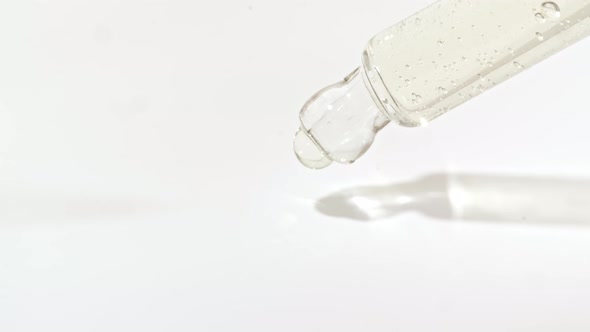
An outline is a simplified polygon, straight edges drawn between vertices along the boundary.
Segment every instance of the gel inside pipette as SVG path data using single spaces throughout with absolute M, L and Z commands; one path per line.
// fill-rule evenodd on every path
M 303 107 L 300 114 L 300 126 L 293 145 L 298 158 L 305 166 L 316 169 L 325 168 L 333 162 L 348 164 L 355 161 L 368 150 L 377 132 L 391 121 L 403 126 L 413 127 L 427 124 L 432 120 L 555 53 L 590 35 L 590 0 L 563 0 L 559 1 L 511 0 L 478 1 L 473 0 L 441 0 L 372 38 L 363 53 L 361 66 L 343 80 L 316 93 Z

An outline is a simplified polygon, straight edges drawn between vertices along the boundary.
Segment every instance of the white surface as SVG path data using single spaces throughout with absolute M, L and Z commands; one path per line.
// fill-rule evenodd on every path
M 317 200 L 349 187 L 410 182 L 432 174 L 456 172 L 518 180 L 525 176 L 578 182 L 590 176 L 590 143 L 588 98 L 590 46 L 588 39 L 432 123 L 429 128 L 405 129 L 389 126 L 379 135 L 373 149 L 354 166 L 333 166 L 320 173 L 299 166 L 290 147 L 300 105 L 316 90 L 343 77 L 358 64 L 360 51 L 370 36 L 426 5 L 431 1 L 208 1 L 109 1 L 21 0 L 0 3 L 0 268 L 0 331 L 558 331 L 587 331 L 590 327 L 590 227 L 571 224 L 567 208 L 548 225 L 522 215 L 523 223 L 510 222 L 520 216 L 483 222 L 475 217 L 465 221 L 430 217 L 412 210 L 370 222 L 326 216 L 314 208 Z M 588 186 L 574 190 L 583 198 L 589 196 Z M 539 200 L 538 209 L 548 208 L 549 202 Z M 501 212 L 503 201 L 489 207 Z

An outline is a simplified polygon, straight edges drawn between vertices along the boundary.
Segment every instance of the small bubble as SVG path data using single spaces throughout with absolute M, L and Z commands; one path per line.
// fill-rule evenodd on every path
M 516 68 L 519 69 L 523 69 L 524 67 L 523 65 L 516 61 L 513 62 L 513 63 Z
M 560 7 L 555 3 L 553 2 L 546 2 L 542 4 L 542 10 L 544 14 L 544 16 L 550 19 L 550 20 L 554 20 L 558 19 L 561 15 Z
M 461 42 L 462 42 L 462 37 L 457 37 L 458 41 Z
M 539 41 L 543 41 L 544 39 L 544 35 L 542 33 L 538 32 L 536 34 L 537 38 Z
M 443 40 L 439 40 L 438 42 L 439 46 L 443 46 L 445 42 Z
M 534 16 L 537 21 L 537 22 L 541 23 L 545 23 L 546 20 L 544 15 L 540 13 L 537 12 Z
M 422 97 L 419 95 L 415 93 L 412 93 L 412 103 L 417 104 L 421 102 L 422 101 Z
M 441 87 L 438 88 L 438 92 L 441 94 L 445 95 L 448 94 L 448 90 L 441 86 Z
M 406 69 L 410 70 L 411 68 L 412 67 L 408 64 L 406 64 L 405 68 L 406 66 Z

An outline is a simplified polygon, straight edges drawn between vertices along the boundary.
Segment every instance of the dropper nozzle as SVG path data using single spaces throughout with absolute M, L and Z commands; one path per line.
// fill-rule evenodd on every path
M 319 91 L 305 104 L 300 113 L 301 126 L 295 137 L 294 148 L 297 156 L 301 163 L 307 167 L 315 169 L 325 168 L 334 161 L 340 163 L 349 164 L 355 161 L 366 152 L 374 140 L 375 134 L 389 122 L 389 118 L 378 108 L 373 99 L 363 80 L 364 71 L 358 68 L 340 82 L 327 87 Z

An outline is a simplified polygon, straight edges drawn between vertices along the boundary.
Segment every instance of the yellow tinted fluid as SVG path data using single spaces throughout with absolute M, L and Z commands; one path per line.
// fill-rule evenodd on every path
M 374 84 L 383 84 L 389 96 L 388 113 L 402 124 L 413 126 L 424 124 L 475 96 L 511 77 L 589 34 L 590 28 L 590 0 L 564 0 L 551 2 L 534 0 L 496 0 L 490 1 L 468 0 L 443 0 L 379 34 L 370 41 L 366 51 L 365 67 L 375 70 L 380 78 L 375 79 Z
M 590 0 L 567 0 L 549 1 L 527 0 L 441 0 L 372 38 L 363 54 L 361 68 L 341 82 L 320 91 L 309 100 L 300 113 L 301 129 L 295 141 L 295 150 L 302 163 L 313 168 L 324 168 L 332 162 L 351 163 L 360 157 L 370 146 L 376 133 L 391 120 L 403 126 L 417 126 L 426 124 L 439 116 L 572 44 L 590 35 Z

